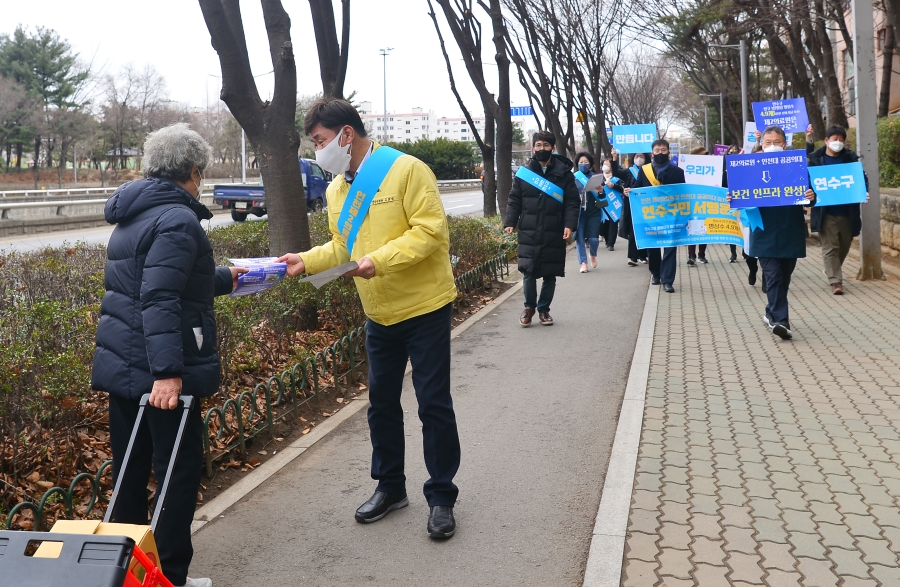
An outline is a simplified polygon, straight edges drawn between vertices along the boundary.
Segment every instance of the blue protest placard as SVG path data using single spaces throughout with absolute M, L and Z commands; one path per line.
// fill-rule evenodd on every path
M 864 172 L 861 162 L 809 167 L 808 171 L 812 187 L 817 196 L 816 206 L 825 206 L 865 202 L 867 197 Z
M 676 184 L 655 187 L 632 189 L 629 195 L 634 231 L 637 245 L 640 249 L 698 244 L 713 244 L 717 243 L 743 245 L 744 240 L 740 224 L 726 200 L 728 189 L 719 187 L 685 184 Z
M 787 100 L 779 100 L 767 102 L 756 102 L 752 103 L 757 130 L 763 132 L 768 126 L 780 126 L 785 133 L 805 133 L 809 123 L 805 102 L 803 98 Z
M 726 156 L 726 168 L 729 188 L 731 193 L 731 206 L 735 208 L 762 207 L 793 205 L 809 205 L 805 195 L 809 182 L 809 178 L 805 153 L 798 151 L 785 151 L 776 153 L 759 153 Z
M 612 138 L 613 146 L 619 153 L 648 153 L 652 151 L 652 144 L 657 138 L 657 130 L 655 124 L 641 124 L 637 125 L 615 125 L 612 127 L 613 139 Z

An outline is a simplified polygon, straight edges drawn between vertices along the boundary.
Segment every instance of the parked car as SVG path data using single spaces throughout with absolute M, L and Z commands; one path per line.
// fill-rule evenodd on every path
M 215 185 L 213 190 L 214 198 L 214 203 L 231 210 L 232 219 L 237 222 L 243 222 L 250 213 L 261 217 L 266 214 L 264 185 L 260 184 L 225 184 Z M 327 186 L 326 174 L 313 159 L 298 158 L 304 190 L 307 202 L 307 209 L 311 211 L 324 209 L 326 205 L 325 190 Z

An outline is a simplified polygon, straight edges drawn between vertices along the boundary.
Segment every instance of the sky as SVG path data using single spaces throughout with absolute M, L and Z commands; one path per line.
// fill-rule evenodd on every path
M 91 0 L 87 3 L 58 0 L 40 0 L 28 2 L 5 2 L 0 33 L 10 33 L 20 24 L 33 30 L 39 26 L 56 30 L 84 60 L 94 62 L 94 69 L 113 74 L 129 62 L 141 69 L 149 63 L 166 79 L 170 99 L 197 107 L 215 103 L 220 87 L 221 68 L 196 0 L 154 0 L 140 3 L 117 0 Z M 357 91 L 356 102 L 370 101 L 377 113 L 384 109 L 383 62 L 378 50 L 389 46 L 394 49 L 387 59 L 387 98 L 389 112 L 407 112 L 419 106 L 440 116 L 461 116 L 461 111 L 450 89 L 446 67 L 425 0 L 354 0 L 351 4 L 351 37 L 345 95 Z M 298 66 L 298 95 L 321 93 L 318 60 L 308 0 L 282 0 L 292 22 L 291 34 Z M 252 69 L 262 98 L 269 98 L 273 82 L 272 68 L 259 0 L 240 0 Z M 484 115 L 479 100 L 448 31 L 444 33 L 461 95 L 474 116 Z M 527 105 L 527 95 L 512 70 L 512 105 Z M 487 34 L 484 61 L 492 61 L 490 38 Z M 486 64 L 487 79 L 496 78 L 494 65 Z M 340 0 L 333 0 L 338 12 L 336 20 L 340 28 Z M 487 16 L 482 21 L 489 27 Z

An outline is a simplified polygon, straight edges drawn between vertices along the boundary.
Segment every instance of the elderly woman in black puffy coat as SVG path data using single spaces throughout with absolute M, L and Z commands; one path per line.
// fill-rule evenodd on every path
M 144 525 L 148 523 L 147 487 L 151 468 L 159 481 L 165 477 L 181 415 L 178 405 L 179 393 L 200 398 L 212 395 L 218 388 L 220 375 L 213 297 L 230 293 L 243 269 L 215 266 L 211 245 L 199 221 L 211 218 L 213 214 L 199 202 L 204 171 L 212 159 L 212 150 L 203 138 L 184 124 L 175 124 L 150 134 L 144 146 L 145 178 L 122 185 L 106 203 L 105 220 L 116 225 L 108 245 L 105 283 L 92 374 L 92 388 L 109 393 L 109 421 L 114 480 L 122 473 L 123 459 L 142 396 L 150 392 L 150 404 L 138 433 L 113 517 L 114 522 Z M 198 401 L 189 415 L 181 450 L 171 477 L 165 512 L 160 519 L 155 536 L 164 575 L 176 586 L 209 587 L 212 581 L 186 577 L 192 556 L 190 528 L 197 499 L 203 460 L 203 425 Z

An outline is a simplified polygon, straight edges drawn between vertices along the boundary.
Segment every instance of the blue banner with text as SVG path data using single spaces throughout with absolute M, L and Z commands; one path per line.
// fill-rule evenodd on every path
M 809 124 L 805 101 L 802 97 L 796 99 L 780 100 L 765 102 L 756 102 L 752 103 L 757 130 L 762 133 L 768 126 L 780 126 L 785 133 L 805 133 Z
M 612 128 L 613 136 L 612 140 L 614 148 L 620 153 L 648 153 L 652 151 L 652 144 L 657 138 L 657 130 L 655 124 L 640 124 L 638 125 L 614 125 Z
M 764 207 L 810 204 L 805 195 L 809 182 L 806 154 L 798 151 L 784 151 L 775 153 L 760 153 L 726 156 L 726 167 L 729 189 L 731 193 L 731 206 L 735 208 Z
M 654 187 L 632 189 L 629 195 L 635 238 L 639 249 L 699 244 L 713 244 L 717 243 L 743 245 L 744 241 L 739 221 L 732 212 L 726 199 L 728 190 L 720 187 L 686 184 L 676 184 Z

